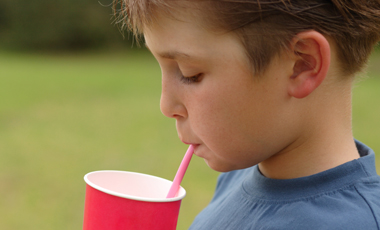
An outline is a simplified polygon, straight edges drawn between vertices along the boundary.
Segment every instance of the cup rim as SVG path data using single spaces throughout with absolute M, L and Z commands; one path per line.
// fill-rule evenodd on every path
M 131 174 L 136 174 L 146 176 L 165 181 L 172 183 L 172 181 L 159 177 L 147 174 L 135 172 L 116 170 L 97 170 L 99 171 L 95 171 L 87 173 L 84 177 L 84 179 L 87 185 L 91 186 L 93 188 L 108 194 L 115 196 L 134 200 L 150 202 L 171 202 L 181 200 L 186 196 L 186 191 L 181 185 L 180 187 L 180 191 L 183 191 L 183 195 L 171 198 L 148 198 L 136 196 L 128 195 L 116 192 L 110 190 L 97 185 L 91 182 L 88 178 L 89 175 L 97 173 L 108 172 L 124 173 Z

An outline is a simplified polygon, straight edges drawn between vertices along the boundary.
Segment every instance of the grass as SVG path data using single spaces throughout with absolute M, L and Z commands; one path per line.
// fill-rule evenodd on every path
M 353 94 L 353 130 L 355 138 L 363 142 L 369 146 L 379 155 L 380 153 L 380 86 L 380 50 L 377 50 L 377 52 L 373 54 L 370 60 L 367 73 L 355 86 Z M 377 164 L 378 174 L 380 174 L 380 157 L 377 157 Z
M 93 54 L 35 55 L 29 54 L 0 53 L 0 196 L 0 229 L 8 230 L 35 229 L 43 230 L 80 229 L 82 225 L 85 187 L 83 176 L 90 171 L 106 169 L 133 171 L 151 174 L 169 179 L 173 178 L 186 148 L 177 138 L 174 121 L 163 116 L 159 109 L 160 85 L 160 73 L 159 66 L 149 54 L 132 50 L 122 54 L 101 53 Z M 354 92 L 353 120 L 355 137 L 371 146 L 376 152 L 380 153 L 380 115 L 380 70 L 376 69 L 380 61 L 380 55 L 374 55 L 369 73 L 371 78 L 359 83 Z M 209 169 L 200 158 L 194 157 L 182 184 L 189 194 L 183 201 L 180 214 L 178 229 L 187 229 L 195 216 L 210 200 L 215 186 L 216 173 Z

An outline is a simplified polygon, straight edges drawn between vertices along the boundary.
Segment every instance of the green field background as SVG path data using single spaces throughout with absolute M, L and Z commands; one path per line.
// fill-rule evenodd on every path
M 144 51 L 140 53 L 133 49 L 117 53 L 100 52 L 81 54 L 33 54 L 0 52 L 0 230 L 21 230 L 30 229 L 47 230 L 82 229 L 85 186 L 83 176 L 90 171 L 110 169 L 117 170 L 133 171 L 155 175 L 172 180 L 187 147 L 179 141 L 175 128 L 175 121 L 162 115 L 159 108 L 160 88 L 160 68 L 151 55 Z M 367 77 L 363 77 L 356 83 L 353 100 L 353 126 L 355 137 L 370 146 L 380 155 L 380 55 L 378 53 L 372 56 Z M 187 191 L 187 195 L 183 201 L 177 229 L 187 229 L 195 216 L 211 199 L 218 173 L 208 168 L 201 158 L 194 157 L 182 184 Z

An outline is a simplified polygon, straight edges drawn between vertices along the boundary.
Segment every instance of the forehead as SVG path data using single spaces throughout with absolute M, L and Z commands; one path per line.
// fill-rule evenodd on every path
M 189 14 L 182 14 L 180 18 L 175 18 L 161 14 L 157 16 L 155 22 L 149 25 L 144 27 L 144 34 L 146 45 L 152 52 L 155 56 L 159 56 L 164 58 L 175 59 L 179 58 L 183 59 L 195 57 L 205 57 L 219 55 L 226 55 L 226 51 L 233 49 L 244 52 L 241 44 L 235 34 L 231 33 L 218 33 L 214 31 L 211 31 L 204 27 L 197 21 L 193 19 L 193 15 Z
M 181 47 L 184 49 L 192 49 L 195 44 L 198 46 L 206 43 L 212 37 L 213 37 L 211 33 L 203 29 L 197 24 L 190 21 L 191 17 L 187 15 L 182 15 L 180 19 L 176 19 L 162 15 L 156 17 L 155 22 L 149 25 L 144 27 L 144 35 L 146 46 L 152 50 L 158 51 L 162 49 L 168 49 L 175 50 Z

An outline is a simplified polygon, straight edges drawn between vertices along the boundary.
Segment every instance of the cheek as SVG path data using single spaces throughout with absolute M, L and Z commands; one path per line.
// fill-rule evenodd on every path
M 244 96 L 231 92 L 223 91 L 226 93 L 212 93 L 208 92 L 208 95 L 200 95 L 201 101 L 194 103 L 189 116 L 194 132 L 200 137 L 208 147 L 214 150 L 222 148 L 226 150 L 234 148 L 238 145 L 242 146 L 252 134 L 247 125 L 251 125 L 254 120 L 254 113 L 252 112 L 254 105 L 248 105 L 248 101 L 242 99 Z
M 275 100 L 269 97 L 271 93 L 261 89 L 247 89 L 243 86 L 239 87 L 234 87 L 233 86 L 216 92 L 209 91 L 203 95 L 199 94 L 199 101 L 197 97 L 193 98 L 195 103 L 192 104 L 191 113 L 189 117 L 195 134 L 207 145 L 210 150 L 225 157 L 231 157 L 227 154 L 241 153 L 240 156 L 233 155 L 238 161 L 240 157 L 246 157 L 247 154 L 258 153 L 266 155 L 275 150 L 271 150 L 268 146 L 274 146 L 271 144 L 281 137 L 281 102 Z

